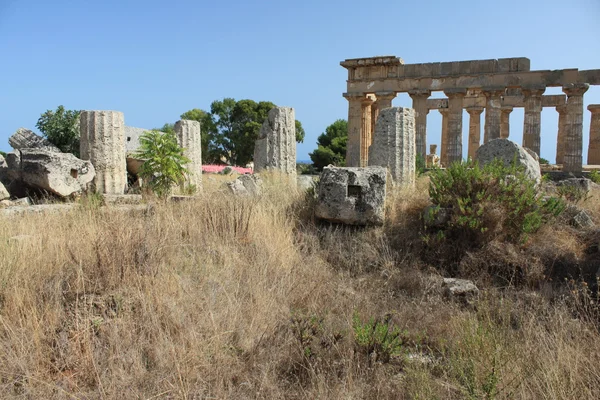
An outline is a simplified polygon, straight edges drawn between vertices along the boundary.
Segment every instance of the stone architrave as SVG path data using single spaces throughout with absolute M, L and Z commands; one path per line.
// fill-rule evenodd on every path
M 185 166 L 188 171 L 186 182 L 189 185 L 193 185 L 199 188 L 202 184 L 202 166 L 201 133 L 201 126 L 200 122 L 191 120 L 180 120 L 175 123 L 174 129 L 177 137 L 179 146 L 184 149 L 184 156 L 190 160 L 190 163 Z
M 373 142 L 369 150 L 369 166 L 378 166 L 387 167 L 395 184 L 404 186 L 409 185 L 414 185 L 415 181 L 416 150 L 415 145 L 415 113 L 413 109 L 398 107 L 392 107 L 380 111 Z
M 349 168 L 325 167 L 321 175 L 315 212 L 315 217 L 332 222 L 353 225 L 380 225 L 384 224 L 387 174 L 387 169 L 379 166 L 372 166 L 364 168 Z
M 588 106 L 588 110 L 590 111 L 591 115 L 590 127 L 589 142 L 587 164 L 590 165 L 600 165 L 600 104 L 593 104 Z
M 462 159 L 462 125 L 463 103 L 463 99 L 466 93 L 466 89 L 456 89 L 452 90 L 446 90 L 445 93 L 448 97 L 448 113 L 447 140 L 446 145 L 447 159 L 447 166 L 455 162 L 460 162 Z
M 413 102 L 413 108 L 415 111 L 416 137 L 416 148 L 417 154 L 424 156 L 426 155 L 427 127 L 427 116 L 429 112 L 427 104 L 427 99 L 431 96 L 431 91 L 427 90 L 422 90 L 420 91 L 409 91 L 409 94 Z
M 468 157 L 474 160 L 476 152 L 480 145 L 481 139 L 481 114 L 485 108 L 479 107 L 470 107 L 466 109 L 470 116 L 469 123 L 469 134 L 468 153 Z
M 537 154 L 540 155 L 541 140 L 541 123 L 542 101 L 542 96 L 545 90 L 545 87 L 530 87 L 521 89 L 524 95 L 524 117 L 523 140 L 523 146 L 532 150 Z
M 583 95 L 589 89 L 589 85 L 585 83 L 576 83 L 563 86 L 563 91 L 567 96 L 567 100 L 566 107 L 567 117 L 565 125 L 565 147 L 563 167 L 563 172 L 570 172 L 579 173 L 582 171 L 583 129 Z
M 510 132 L 510 114 L 513 110 L 513 107 L 506 106 L 502 106 L 504 107 L 501 107 L 501 116 L 500 137 L 503 138 L 509 138 Z
M 447 153 L 448 131 L 448 119 L 449 113 L 448 109 L 444 109 L 440 108 L 438 110 L 442 116 L 442 122 L 441 143 L 440 158 L 440 162 L 443 167 L 447 167 L 448 165 Z
M 565 130 L 567 115 L 566 108 L 566 104 L 564 105 L 556 106 L 555 108 L 559 115 L 558 122 L 557 144 L 556 157 L 556 164 L 562 165 L 564 161 L 565 141 Z
M 259 172 L 263 170 L 276 170 L 286 174 L 296 174 L 296 142 L 295 119 L 294 109 L 289 107 L 275 107 L 269 111 L 267 119 L 263 123 L 258 139 L 255 144 L 254 155 L 254 171 Z
M 485 118 L 484 135 L 484 143 L 494 139 L 500 138 L 501 110 L 501 97 L 504 92 L 504 88 L 490 88 L 482 90 L 486 98 Z
M 126 154 L 124 128 L 124 116 L 122 112 L 114 111 L 95 111 L 82 111 L 80 117 L 80 155 L 83 160 L 89 160 L 94 166 L 96 174 L 91 186 L 98 192 L 104 194 L 124 194 L 127 184 Z

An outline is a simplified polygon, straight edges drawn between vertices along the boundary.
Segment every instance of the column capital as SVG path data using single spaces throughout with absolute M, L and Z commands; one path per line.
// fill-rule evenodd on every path
M 345 98 L 349 101 L 354 100 L 356 101 L 361 100 L 368 99 L 368 98 L 366 93 L 362 93 L 358 92 L 360 93 L 344 93 L 342 94 L 344 98 Z
M 556 111 L 560 114 L 566 113 L 567 109 L 566 103 L 555 107 Z
M 459 97 L 463 97 L 466 95 L 467 91 L 466 89 L 460 88 L 450 88 L 452 89 L 448 89 L 444 90 L 444 94 L 449 98 Z
M 526 85 L 521 88 L 521 91 L 525 97 L 541 97 L 547 88 L 543 85 Z
M 513 111 L 513 107 L 511 106 L 502 106 L 501 108 L 501 112 L 504 113 L 509 113 Z
M 589 88 L 589 84 L 585 83 L 574 83 L 570 84 L 566 84 L 562 89 L 564 93 L 568 96 L 580 96 L 584 94 Z
M 593 114 L 600 113 L 600 104 L 591 104 L 586 108 Z
M 482 88 L 482 93 L 487 97 L 498 97 L 502 96 L 505 92 L 505 88 L 503 87 L 484 87 L 486 88 Z
M 375 92 L 376 99 L 379 100 L 380 98 L 385 99 L 394 99 L 396 96 L 396 92 L 390 91 L 387 91 L 383 92 Z
M 447 108 L 439 108 L 438 110 L 443 116 L 448 115 L 449 111 L 449 109 Z
M 467 107 L 466 110 L 470 115 L 479 115 L 484 111 L 484 107 Z
M 431 96 L 431 91 L 429 90 L 412 90 L 408 91 L 408 93 L 411 98 L 418 97 L 423 97 L 427 98 Z

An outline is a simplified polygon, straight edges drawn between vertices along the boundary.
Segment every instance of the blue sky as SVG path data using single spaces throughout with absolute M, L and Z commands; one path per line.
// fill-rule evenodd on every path
M 337 118 L 347 118 L 347 102 L 342 96 L 346 86 L 346 71 L 338 63 L 344 59 L 380 55 L 396 55 L 411 63 L 514 57 L 530 57 L 532 69 L 600 69 L 600 0 L 408 1 L 371 2 L 350 0 L 260 1 L 114 0 L 92 1 L 40 0 L 0 0 L 0 150 L 10 150 L 7 139 L 20 126 L 33 129 L 40 114 L 61 104 L 70 109 L 110 109 L 124 112 L 127 125 L 149 128 L 176 121 L 181 113 L 193 108 L 208 109 L 213 100 L 228 97 L 271 101 L 279 105 L 294 107 L 307 135 L 304 143 L 298 146 L 298 160 L 308 159 L 308 153 L 314 149 L 317 136 Z M 542 116 L 542 156 L 554 161 L 558 117 L 555 109 L 545 109 Z M 439 143 L 441 120 L 439 113 L 431 111 L 428 122 L 428 143 Z M 521 108 L 511 114 L 511 137 L 521 142 L 523 113 Z M 591 87 L 585 98 L 585 104 L 600 103 L 600 87 Z M 586 109 L 584 116 L 584 142 L 586 149 L 589 132 L 589 113 Z M 408 95 L 401 95 L 394 102 L 394 106 L 411 106 Z M 463 147 L 466 155 L 468 115 L 465 111 Z M 552 88 L 545 94 L 561 94 L 560 88 Z M 441 92 L 431 97 L 444 97 Z

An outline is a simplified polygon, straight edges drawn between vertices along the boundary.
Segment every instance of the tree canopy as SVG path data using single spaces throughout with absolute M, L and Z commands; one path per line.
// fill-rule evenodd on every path
M 348 140 L 348 132 L 347 121 L 343 119 L 338 119 L 326 128 L 325 132 L 320 135 L 317 140 L 317 149 L 309 154 L 314 166 L 320 171 L 326 166 L 330 164 L 338 166 L 344 166 L 345 164 L 347 140 Z
M 62 152 L 71 153 L 79 157 L 80 151 L 79 147 L 80 131 L 80 126 L 79 121 L 80 111 L 76 110 L 65 110 L 64 106 L 60 105 L 55 111 L 49 110 L 42 114 L 35 125 L 50 142 L 59 148 Z

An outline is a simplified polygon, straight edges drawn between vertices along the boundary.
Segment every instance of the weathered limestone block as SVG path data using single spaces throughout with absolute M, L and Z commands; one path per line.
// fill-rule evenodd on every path
M 384 221 L 387 169 L 379 166 L 372 166 L 364 168 L 348 168 L 326 167 L 321 174 L 317 205 L 315 211 L 316 217 L 332 222 L 354 225 L 382 225 Z
M 66 153 L 55 152 L 40 148 L 36 149 L 20 149 L 20 157 L 9 157 L 9 168 L 14 170 L 22 182 L 29 186 L 44 190 L 57 195 L 65 197 L 86 190 L 88 186 L 95 176 L 95 170 L 92 164 L 88 161 L 84 161 L 79 159 L 72 154 Z
M 124 194 L 127 183 L 127 172 L 124 127 L 124 116 L 122 112 L 112 111 L 82 111 L 80 118 L 80 151 L 82 159 L 91 161 L 96 170 L 96 176 L 92 184 L 95 191 L 105 194 Z
M 201 143 L 201 126 L 200 122 L 191 120 L 180 120 L 175 123 L 175 131 L 179 145 L 184 149 L 184 156 L 190 160 L 190 163 L 186 165 L 188 172 L 186 179 L 186 183 L 189 185 L 194 185 L 198 188 L 200 188 L 202 181 L 202 166 Z
M 27 148 L 41 148 L 45 149 L 49 151 L 60 152 L 60 150 L 46 139 L 39 136 L 30 130 L 23 128 L 19 128 L 8 140 L 12 148 L 16 150 Z
M 416 147 L 415 124 L 415 111 L 409 108 L 395 107 L 391 107 L 380 111 L 376 126 L 375 136 L 369 150 L 369 166 L 380 166 L 388 168 L 394 183 L 401 185 L 414 185 L 415 181 Z
M 238 177 L 235 181 L 229 182 L 227 184 L 228 187 L 232 193 L 232 194 L 242 196 L 259 196 L 262 192 L 262 188 L 263 184 L 262 180 L 258 175 L 250 174 L 246 174 Z
M 0 183 L 0 201 L 3 200 L 11 198 L 9 193 L 6 189 L 2 183 Z
M 479 289 L 477 287 L 472 281 L 468 280 L 452 278 L 443 278 L 443 288 L 446 296 L 456 299 L 460 301 L 468 303 L 476 297 L 477 297 L 479 293 Z
M 264 122 L 261 129 L 259 137 L 255 144 L 254 155 L 254 164 L 255 172 L 270 169 L 278 170 L 286 174 L 296 174 L 296 147 L 295 114 L 293 108 L 285 107 L 276 107 L 268 112 L 268 117 Z
M 515 161 L 517 166 L 523 167 L 526 177 L 535 181 L 539 184 L 541 181 L 541 172 L 539 164 L 524 148 L 509 140 L 500 138 L 492 140 L 479 147 L 476 155 L 476 159 L 481 166 L 490 163 L 497 158 L 503 161 L 504 165 L 510 166 Z

